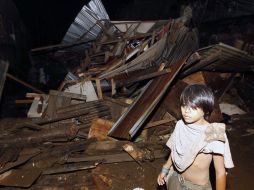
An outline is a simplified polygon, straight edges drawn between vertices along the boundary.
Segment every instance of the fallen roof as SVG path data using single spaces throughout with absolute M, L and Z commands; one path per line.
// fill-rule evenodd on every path
M 227 45 L 223 43 L 221 43 L 201 49 L 198 51 L 202 58 L 202 59 L 206 59 L 206 58 L 215 54 L 219 55 L 220 59 L 217 60 L 209 64 L 204 67 L 204 70 L 208 70 L 226 72 L 239 72 L 254 71 L 254 56 L 247 53 L 247 52 L 243 51 L 231 46 Z
M 74 21 L 69 28 L 62 41 L 62 43 L 69 44 L 74 43 L 80 41 L 88 41 L 96 39 L 96 38 L 101 31 L 102 30 L 100 25 L 99 25 L 98 21 L 109 20 L 109 17 L 101 1 L 99 0 L 91 0 L 88 4 L 88 5 L 83 6 L 83 7 L 76 17 Z M 89 47 L 89 45 L 87 44 L 83 44 L 75 47 L 75 50 L 83 50 Z

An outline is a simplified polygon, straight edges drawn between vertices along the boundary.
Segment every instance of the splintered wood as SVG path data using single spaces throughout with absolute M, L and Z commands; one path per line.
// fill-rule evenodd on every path
M 108 132 L 111 128 L 113 124 L 113 123 L 107 120 L 99 119 L 94 119 L 96 120 L 92 121 L 90 129 L 88 134 L 88 138 L 94 138 L 99 141 L 104 140 L 113 140 L 113 139 L 107 136 Z

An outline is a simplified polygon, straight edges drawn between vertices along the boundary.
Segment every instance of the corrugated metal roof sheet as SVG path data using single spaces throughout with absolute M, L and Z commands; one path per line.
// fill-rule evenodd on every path
M 101 31 L 101 28 L 97 23 L 98 20 L 102 21 L 105 20 L 109 20 L 109 17 L 101 1 L 99 0 L 91 0 L 88 4 L 88 5 L 83 6 L 81 10 L 76 17 L 74 21 L 69 28 L 62 41 L 62 43 L 70 44 L 81 40 L 84 41 L 88 41 L 96 39 L 96 38 Z M 78 51 L 83 50 L 89 47 L 89 44 L 84 44 L 77 46 L 73 47 L 73 50 L 77 50 Z
M 235 72 L 254 71 L 254 56 L 251 55 L 246 52 L 231 46 L 221 43 L 201 49 L 198 51 L 202 58 L 203 59 L 219 52 L 220 58 L 219 60 L 215 62 L 204 67 L 204 70 L 222 71 L 233 72 Z

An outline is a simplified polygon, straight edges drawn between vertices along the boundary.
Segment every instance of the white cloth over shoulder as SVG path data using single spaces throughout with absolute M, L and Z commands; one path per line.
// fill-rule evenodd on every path
M 176 125 L 175 129 L 170 138 L 167 142 L 167 146 L 171 149 L 171 155 L 174 165 L 179 172 L 182 172 L 188 168 L 194 161 L 198 153 L 202 152 L 207 153 L 213 153 L 222 154 L 224 157 L 224 163 L 226 168 L 230 168 L 234 167 L 232 159 L 228 141 L 225 131 L 225 124 L 221 123 L 212 123 L 206 126 L 202 126 L 194 124 L 190 124 L 186 125 L 182 120 L 179 120 Z

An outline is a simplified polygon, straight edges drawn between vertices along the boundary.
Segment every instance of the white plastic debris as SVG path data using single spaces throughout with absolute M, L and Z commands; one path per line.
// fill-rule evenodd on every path
M 73 93 L 78 94 L 86 95 L 87 99 L 86 101 L 88 102 L 98 100 L 98 98 L 92 83 L 91 81 L 86 81 L 84 82 L 78 83 L 74 85 L 70 86 L 63 91 L 65 92 L 69 92 Z
M 219 105 L 221 112 L 226 114 L 229 115 L 233 115 L 237 114 L 241 115 L 247 113 L 241 109 L 237 106 L 233 104 L 225 103 L 220 103 Z

